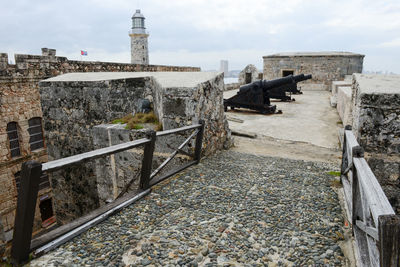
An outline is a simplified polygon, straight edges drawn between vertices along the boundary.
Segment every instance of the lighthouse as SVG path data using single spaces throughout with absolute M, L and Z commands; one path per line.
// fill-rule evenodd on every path
M 141 13 L 139 8 L 132 17 L 132 27 L 129 35 L 131 38 L 131 64 L 144 64 L 149 65 L 148 44 L 148 38 L 149 34 L 145 30 L 145 17 Z

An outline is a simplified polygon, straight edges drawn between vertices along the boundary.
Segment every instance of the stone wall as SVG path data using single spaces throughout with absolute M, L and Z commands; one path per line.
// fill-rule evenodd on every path
M 193 124 L 202 118 L 206 123 L 203 145 L 204 155 L 208 155 L 218 150 L 231 145 L 230 133 L 223 111 L 223 74 L 197 73 L 171 73 L 107 73 L 67 74 L 40 82 L 40 90 L 49 156 L 52 160 L 88 151 L 92 149 L 138 138 L 143 135 L 134 135 L 119 128 L 109 127 L 99 129 L 96 125 L 108 123 L 129 113 L 138 111 L 138 103 L 144 98 L 151 100 L 154 110 L 165 130 Z M 108 158 L 95 166 L 94 161 L 78 167 L 68 168 L 67 172 L 59 173 L 53 177 L 53 187 L 58 220 L 65 222 L 90 211 L 104 203 L 111 198 L 115 198 L 140 166 L 132 166 L 128 168 L 126 162 L 135 162 L 140 161 L 138 155 L 129 155 L 125 152 Z M 184 136 L 179 136 L 167 142 L 173 147 L 177 147 Z M 110 177 L 96 177 L 96 174 L 106 175 Z M 158 152 L 166 153 L 165 147 Z M 115 163 L 115 159 L 120 159 L 119 163 Z
M 343 80 L 346 75 L 362 72 L 363 61 L 364 55 L 345 52 L 318 52 L 310 53 L 283 53 L 263 57 L 263 77 L 268 80 L 283 77 L 284 72 L 293 72 L 293 75 L 304 74 L 312 74 L 312 79 L 303 82 L 302 90 L 330 90 L 331 82 L 335 80 Z
M 353 76 L 352 94 L 353 108 L 353 131 L 359 143 L 366 151 L 366 158 L 368 162 L 386 194 L 389 200 L 399 215 L 400 211 L 400 140 L 400 75 L 377 75 L 355 74 Z
M 52 49 L 42 48 L 42 55 L 31 55 L 15 54 L 15 65 L 7 64 L 3 63 L 8 61 L 8 57 L 5 53 L 0 54 L 0 78 L 18 78 L 33 79 L 37 81 L 56 76 L 61 74 L 75 72 L 135 72 L 144 71 L 148 72 L 157 71 L 180 71 L 184 72 L 193 71 L 200 71 L 200 68 L 194 67 L 167 66 L 161 65 L 149 65 L 137 64 L 119 63 L 90 61 L 83 61 L 69 60 L 65 57 L 60 57 L 56 56 L 56 50 Z
M 17 204 L 17 187 L 15 177 L 20 172 L 22 163 L 29 160 L 36 160 L 40 162 L 46 162 L 47 158 L 46 147 L 32 151 L 29 142 L 30 136 L 28 130 L 29 127 L 28 122 L 29 119 L 42 116 L 37 85 L 27 82 L 23 78 L 17 79 L 8 79 L 4 77 L 0 77 L 0 172 L 0 184 L 2 185 L 0 189 L 0 215 L 3 235 L 0 232 L 0 240 L 9 242 L 12 238 L 16 206 Z M 20 151 L 20 155 L 15 157 L 11 157 L 10 145 L 7 133 L 7 125 L 11 122 L 16 122 L 17 126 Z M 45 188 L 39 191 L 34 224 L 34 232 L 42 229 L 41 222 L 42 224 L 41 214 L 39 209 L 40 199 L 47 198 L 52 198 L 52 193 L 50 188 Z M 0 61 L 0 68 L 2 63 L 7 64 L 6 54 L 1 54 Z
M 42 162 L 47 162 L 47 157 L 46 148 L 40 149 L 36 151 L 31 151 L 29 147 L 28 120 L 34 117 L 43 118 L 42 113 L 38 89 L 38 81 L 65 73 L 84 72 L 92 72 L 109 71 L 113 72 L 158 71 L 199 71 L 201 68 L 154 65 L 148 65 L 68 60 L 66 57 L 57 57 L 55 49 L 42 48 L 42 55 L 23 55 L 19 54 L 15 55 L 15 64 L 8 64 L 8 54 L 4 53 L 0 53 L 0 183 L 4 185 L 0 191 L 0 224 L 2 224 L 4 230 L 4 234 L 0 234 L 0 240 L 9 240 L 12 235 L 12 229 L 14 221 L 17 194 L 14 175 L 21 170 L 21 166 L 22 162 L 33 159 Z M 21 157 L 10 159 L 10 151 L 6 128 L 8 123 L 13 121 L 18 122 L 18 133 L 20 137 Z M 41 229 L 40 223 L 41 223 L 40 213 L 38 211 L 35 216 L 35 231 Z M 40 191 L 39 198 L 47 196 L 52 197 L 51 190 Z M 73 116 L 80 116 L 77 112 Z
M 40 82 L 40 91 L 48 153 L 49 153 L 49 160 L 57 159 L 87 152 L 94 149 L 91 133 L 92 128 L 97 125 L 105 123 L 124 116 L 128 113 L 137 111 L 139 107 L 139 100 L 151 96 L 152 79 L 148 77 L 102 81 L 60 81 L 52 82 L 51 79 Z M 99 207 L 97 190 L 88 190 L 88 188 L 97 188 L 95 175 L 93 171 L 93 162 L 89 162 L 78 167 L 71 167 L 52 176 L 53 188 L 55 195 L 55 205 L 59 222 L 64 223 L 74 218 L 81 216 L 89 211 Z

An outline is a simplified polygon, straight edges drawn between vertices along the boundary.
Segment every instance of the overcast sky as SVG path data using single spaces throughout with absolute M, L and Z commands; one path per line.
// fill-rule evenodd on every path
M 65 0 L 0 0 L 0 52 L 8 52 L 11 59 L 14 53 L 41 54 L 41 47 L 56 48 L 58 56 L 65 56 L 71 59 L 80 59 L 80 50 L 87 50 L 89 55 L 82 60 L 121 62 L 130 62 L 130 38 L 127 34 L 131 27 L 131 17 L 139 7 L 146 18 L 146 29 L 150 33 L 149 44 L 150 64 L 198 66 L 205 70 L 219 69 L 220 59 L 229 60 L 229 69 L 242 69 L 248 64 L 253 64 L 262 70 L 262 56 L 280 52 L 305 51 L 344 51 L 365 54 L 364 71 L 388 71 L 400 74 L 400 0 L 226 0 Z

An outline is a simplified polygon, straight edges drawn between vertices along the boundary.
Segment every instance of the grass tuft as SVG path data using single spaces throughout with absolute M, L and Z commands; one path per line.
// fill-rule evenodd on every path
M 340 176 L 341 174 L 341 172 L 337 171 L 331 171 L 326 174 L 330 175 L 335 176 Z
M 120 119 L 113 120 L 112 123 L 114 124 L 118 123 L 123 124 L 127 124 L 125 128 L 128 129 L 142 129 L 145 127 L 144 126 L 140 124 L 148 123 L 152 123 L 156 125 L 155 130 L 157 131 L 161 131 L 162 129 L 162 125 L 158 120 L 157 116 L 153 113 L 155 112 L 152 112 L 148 113 L 136 113 L 134 117 L 132 114 L 129 114 Z

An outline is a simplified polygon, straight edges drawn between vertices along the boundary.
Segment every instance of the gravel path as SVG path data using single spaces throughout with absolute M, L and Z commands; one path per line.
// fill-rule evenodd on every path
M 345 260 L 337 242 L 343 237 L 342 231 L 343 219 L 337 195 L 332 187 L 336 178 L 326 173 L 338 168 L 325 163 L 308 162 L 252 155 L 229 151 L 223 151 L 212 157 L 205 159 L 198 165 L 155 187 L 151 194 L 57 249 L 31 262 L 31 266 L 147 266 L 322 266 L 344 266 Z

